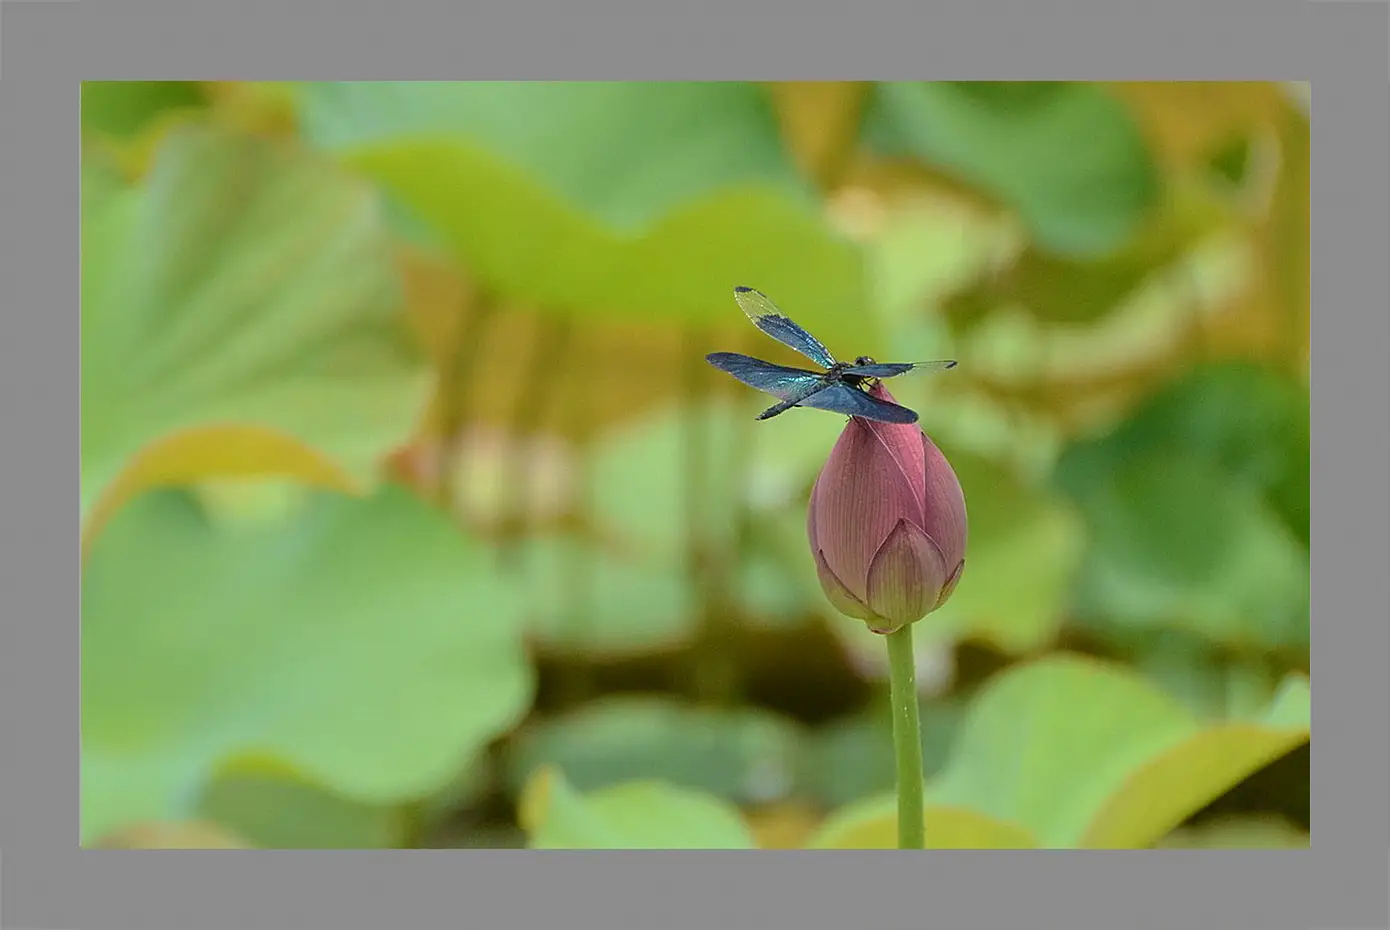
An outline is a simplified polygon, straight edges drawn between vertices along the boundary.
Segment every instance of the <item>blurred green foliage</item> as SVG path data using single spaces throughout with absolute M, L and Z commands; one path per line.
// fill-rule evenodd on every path
M 839 417 L 807 409 L 755 424 L 762 400 L 704 365 L 717 348 L 797 361 L 747 325 L 729 295 L 734 284 L 757 285 L 841 355 L 961 359 L 954 372 L 894 383 L 960 473 L 971 518 L 966 573 L 951 602 L 916 626 L 931 844 L 948 848 L 1308 845 L 1309 635 L 1308 100 L 1295 89 L 1268 83 L 463 83 L 345 84 L 96 82 L 82 88 L 82 842 L 112 846 L 892 847 L 895 836 L 883 642 L 824 602 L 805 544 L 805 496 L 842 425 Z

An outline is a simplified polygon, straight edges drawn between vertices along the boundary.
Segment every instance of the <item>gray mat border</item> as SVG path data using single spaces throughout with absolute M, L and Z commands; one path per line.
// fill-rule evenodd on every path
M 904 8 L 857 3 L 839 11 L 782 1 L 655 11 L 651 5 L 514 2 L 485 8 L 453 3 L 280 2 L 86 2 L 6 3 L 0 33 L 0 347 L 6 432 L 3 526 L 10 543 L 0 578 L 11 607 L 0 629 L 0 814 L 5 926 L 170 930 L 174 928 L 587 927 L 768 927 L 927 926 L 988 928 L 1385 926 L 1387 776 L 1384 641 L 1383 406 L 1386 307 L 1387 23 L 1386 5 L 1258 0 L 1197 3 L 983 2 Z M 1313 784 L 1319 839 L 1310 851 L 1098 853 L 599 853 L 368 851 L 339 853 L 101 852 L 76 849 L 78 592 L 76 587 L 77 385 L 77 80 L 83 78 L 215 78 L 237 78 L 1113 78 L 1306 79 L 1316 87 L 1314 182 L 1317 319 L 1341 314 L 1316 343 L 1322 388 L 1315 398 L 1313 477 L 1321 631 L 1314 639 L 1328 669 L 1319 693 L 1340 726 L 1325 728 Z

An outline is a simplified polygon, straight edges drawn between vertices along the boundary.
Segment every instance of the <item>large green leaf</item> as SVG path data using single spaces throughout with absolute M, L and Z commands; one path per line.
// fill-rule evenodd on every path
M 1074 497 L 1083 498 L 1117 467 L 1169 452 L 1210 461 L 1228 476 L 1266 496 L 1301 540 L 1308 541 L 1310 421 L 1308 384 L 1254 363 L 1238 361 L 1207 365 L 1187 373 L 1152 396 L 1109 436 L 1070 447 L 1058 465 L 1058 480 Z
M 1309 387 L 1283 374 L 1241 361 L 1200 367 L 1155 394 L 1110 435 L 1069 447 L 1058 464 L 1057 482 L 1083 506 L 1093 537 L 1079 594 L 1079 620 L 1113 636 L 1125 627 L 1159 628 L 1176 624 L 1218 643 L 1250 646 L 1307 648 L 1308 641 Z
M 866 118 L 866 135 L 876 147 L 893 154 L 912 154 L 975 185 L 1016 211 L 1040 246 L 1052 252 L 1075 255 L 1098 255 L 1120 247 L 1159 201 L 1160 185 L 1157 169 L 1138 129 L 1125 107 L 1099 86 L 1077 82 L 891 82 L 878 85 Z
M 317 143 L 333 149 L 347 149 L 388 138 L 443 134 L 473 139 L 612 229 L 626 231 L 641 229 L 686 200 L 695 199 L 733 183 L 767 183 L 811 199 L 811 189 L 799 177 L 788 154 L 784 151 L 771 102 L 758 86 L 740 82 L 338 82 L 307 85 L 301 100 L 304 132 Z
M 766 803 L 783 798 L 793 787 L 801 733 L 794 723 L 770 712 L 753 709 L 724 711 L 690 706 L 664 697 L 609 697 L 529 728 L 511 746 L 508 753 L 509 779 L 516 790 L 536 771 L 546 765 L 559 766 L 578 790 L 588 791 L 631 780 L 661 780 L 680 787 L 702 790 L 735 803 Z
M 1309 693 L 1307 680 L 1292 677 L 1261 716 L 1206 725 L 1142 678 L 1121 668 L 1061 654 L 1009 669 L 987 684 L 969 709 L 949 767 L 928 793 L 934 803 L 968 808 L 1029 829 L 1045 847 L 1146 847 L 1246 777 L 1309 739 Z
M 124 188 L 94 169 L 84 173 L 82 240 L 82 513 L 85 527 L 142 487 L 230 473 L 288 475 L 342 489 L 358 489 L 372 480 L 379 457 L 408 434 L 426 397 L 427 380 L 398 317 L 401 297 L 388 241 L 371 191 L 318 158 L 289 146 L 201 129 L 175 132 L 166 140 L 153 169 L 138 188 Z
M 587 794 L 577 792 L 558 769 L 549 768 L 539 771 L 528 785 L 520 805 L 520 819 L 533 848 L 602 849 L 741 849 L 755 846 L 750 832 L 735 808 L 711 796 L 655 780 L 630 781 Z
M 83 574 L 82 684 L 83 718 L 82 813 L 84 839 L 128 822 L 185 815 L 212 774 L 224 761 L 248 756 L 268 759 L 350 800 L 381 804 L 421 797 L 449 782 L 471 753 L 515 723 L 530 701 L 532 674 L 522 647 L 519 604 L 513 590 L 496 576 L 489 552 L 458 533 L 448 520 L 404 490 L 388 485 L 368 500 L 323 495 L 296 521 L 217 532 L 183 492 L 152 492 L 131 502 L 96 541 Z
M 529 301 L 548 308 L 689 319 L 731 319 L 730 288 L 738 283 L 758 286 L 828 340 L 863 330 L 861 266 L 857 250 L 828 232 L 810 188 L 796 173 L 780 143 L 775 115 L 761 88 L 746 83 L 586 82 L 429 82 L 313 85 L 303 95 L 303 123 L 308 136 L 366 172 L 450 243 L 472 275 L 504 297 Z
M 1093 536 L 1078 596 L 1078 613 L 1092 624 L 1112 623 L 1154 628 L 1176 625 L 1218 642 L 1245 647 L 1307 647 L 1309 640 L 1309 557 L 1297 538 L 1253 490 L 1228 478 L 1213 465 L 1172 452 L 1123 466 L 1099 483 L 1083 502 Z

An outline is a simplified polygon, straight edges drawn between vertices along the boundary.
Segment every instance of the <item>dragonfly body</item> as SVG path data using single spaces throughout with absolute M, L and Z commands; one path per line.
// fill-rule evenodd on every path
M 939 370 L 954 367 L 955 361 L 948 360 L 918 363 L 881 363 L 862 355 L 851 362 L 838 362 L 820 341 L 779 311 L 772 301 L 753 288 L 735 287 L 735 298 L 746 314 L 761 331 L 804 355 L 823 368 L 820 372 L 779 365 L 737 353 L 717 352 L 706 356 L 709 363 L 746 384 L 779 398 L 779 402 L 761 413 L 757 419 L 768 419 L 796 406 L 812 407 L 890 423 L 912 423 L 918 420 L 917 412 L 903 406 L 871 396 L 867 390 L 875 381 L 917 370 Z

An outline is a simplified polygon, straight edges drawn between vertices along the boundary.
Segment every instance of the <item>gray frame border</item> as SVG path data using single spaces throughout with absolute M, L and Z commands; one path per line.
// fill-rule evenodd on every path
M 896 915 L 875 925 L 992 928 L 1386 926 L 1385 784 L 1383 666 L 1381 509 L 1383 327 L 1388 93 L 1386 4 L 1263 0 L 1152 4 L 997 2 L 901 10 L 854 5 L 839 16 L 786 2 L 651 11 L 543 9 L 533 1 L 486 8 L 404 2 L 194 4 L 91 0 L 6 3 L 0 40 L 0 281 L 4 283 L 2 404 L 8 429 L 3 527 L 12 547 L 0 575 L 15 611 L 0 628 L 0 840 L 5 850 L 4 925 L 67 928 L 443 927 L 839 927 L 864 925 L 870 907 Z M 1327 668 L 1320 695 L 1341 726 L 1326 729 L 1311 792 L 1317 796 L 1319 851 L 1090 853 L 592 853 L 436 851 L 119 853 L 76 849 L 78 589 L 69 589 L 78 549 L 73 515 L 77 434 L 67 419 L 77 395 L 77 81 L 82 78 L 637 78 L 1118 78 L 1305 79 L 1317 86 L 1317 259 L 1312 288 L 1322 312 L 1343 314 L 1316 344 L 1323 363 L 1313 471 L 1321 624 L 1343 624 L 1315 638 Z

